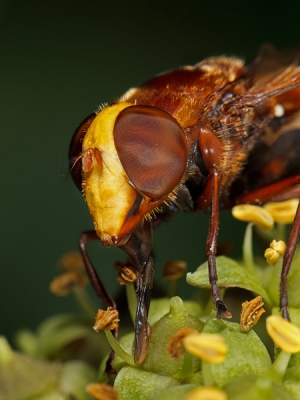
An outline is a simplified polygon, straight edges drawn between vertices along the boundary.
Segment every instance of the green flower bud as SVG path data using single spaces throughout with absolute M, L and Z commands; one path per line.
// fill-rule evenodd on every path
M 148 397 L 147 400 L 183 400 L 188 393 L 197 387 L 195 384 L 184 384 L 186 385 L 177 386 L 168 388 L 160 391 Z
M 170 338 L 178 331 L 184 328 L 192 328 L 199 332 L 203 327 L 203 322 L 198 318 L 189 314 L 186 310 L 182 301 L 179 297 L 173 297 L 170 301 L 170 308 L 169 312 L 153 325 L 148 354 L 143 363 L 142 364 L 142 368 L 146 370 L 163 374 L 173 376 L 179 373 L 182 367 L 184 361 L 184 357 L 177 359 L 172 359 L 167 349 Z M 196 358 L 192 356 L 193 370 L 194 371 L 200 370 L 200 361 Z
M 124 366 L 118 374 L 115 380 L 114 387 L 117 391 L 121 400 L 134 400 L 147 399 L 147 397 L 153 394 L 158 393 L 162 390 L 169 387 L 178 385 L 181 383 L 170 376 L 161 375 L 151 372 L 128 366 Z

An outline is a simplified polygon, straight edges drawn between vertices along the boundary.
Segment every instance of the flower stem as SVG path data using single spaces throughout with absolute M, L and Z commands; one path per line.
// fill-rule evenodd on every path
M 133 356 L 126 352 L 120 345 L 115 338 L 110 330 L 105 330 L 104 332 L 109 343 L 111 347 L 117 355 L 121 358 L 128 364 L 135 367 L 138 366 L 134 363 Z
M 171 280 L 170 283 L 168 293 L 168 297 L 171 298 L 177 295 L 178 283 L 178 279 L 173 279 L 175 280 Z
M 285 241 L 286 239 L 286 224 L 278 223 L 277 222 L 276 231 L 275 229 L 276 240 L 281 240 Z
M 74 288 L 73 292 L 77 301 L 82 309 L 86 314 L 86 315 L 92 319 L 96 319 L 95 318 L 97 311 L 89 297 L 85 289 L 79 288 Z
M 270 368 L 267 374 L 268 377 L 279 383 L 282 383 L 283 378 L 289 363 L 291 355 L 292 354 L 284 351 L 281 351 L 278 355 L 277 357 Z
M 246 228 L 243 245 L 243 258 L 244 264 L 246 268 L 249 272 L 254 272 L 255 269 L 254 264 L 253 254 L 252 241 L 253 223 L 249 223 Z
M 185 379 L 191 376 L 192 376 L 193 373 L 192 354 L 186 351 L 183 357 L 183 362 L 182 366 L 180 370 L 174 377 L 176 379 Z

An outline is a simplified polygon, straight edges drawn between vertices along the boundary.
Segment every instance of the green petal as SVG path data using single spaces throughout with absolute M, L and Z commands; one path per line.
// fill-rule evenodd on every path
M 86 385 L 91 382 L 95 381 L 96 377 L 96 372 L 86 363 L 82 361 L 69 361 L 63 365 L 63 369 L 60 377 L 59 388 L 60 390 L 69 395 L 71 394 L 74 399 L 87 400 L 91 398 L 87 393 L 85 389 Z
M 95 360 L 96 353 L 98 360 L 106 354 L 110 350 L 103 332 L 96 333 L 92 328 L 93 322 L 89 318 L 71 315 L 56 315 L 45 320 L 39 327 L 37 333 L 37 347 L 35 356 L 42 358 L 64 358 L 63 352 L 66 346 L 75 341 L 82 339 L 87 339 L 84 343 L 93 349 L 87 347 L 84 355 L 86 360 L 89 356 L 93 360 Z M 72 354 L 66 354 L 67 359 L 72 358 Z
M 60 376 L 63 367 L 62 364 L 43 361 L 34 359 L 13 351 L 13 355 L 9 361 L 0 365 L 0 400 L 7 400 L 26 399 L 42 393 L 55 387 L 59 381 Z
M 217 334 L 221 335 L 225 340 L 228 350 L 225 361 L 220 364 L 213 364 L 202 361 L 202 369 L 204 384 L 208 386 L 214 384 L 221 387 L 231 380 L 237 377 L 250 374 L 261 374 L 266 373 L 271 364 L 270 357 L 267 350 L 261 340 L 253 330 L 246 332 L 240 330 L 239 324 L 215 318 L 215 311 L 205 324 L 203 332 Z
M 295 400 L 300 400 L 300 367 L 299 365 L 287 369 L 287 370 L 284 377 L 283 385 L 289 392 L 293 394 Z
M 5 363 L 0 364 L 0 400 L 39 399 L 48 400 L 53 399 L 58 400 L 62 399 L 75 398 L 79 400 L 87 400 L 91 397 L 85 392 L 85 386 L 96 378 L 96 371 L 87 364 L 80 361 L 75 361 L 64 363 L 52 362 L 36 359 L 16 352 L 12 352 L 10 360 L 6 359 Z M 3 342 L 6 347 L 6 345 L 2 339 L 0 342 L 0 353 L 4 349 Z
M 265 303 L 272 304 L 266 291 L 260 283 L 256 275 L 252 274 L 247 270 L 235 261 L 225 256 L 221 256 L 216 258 L 218 281 L 219 288 L 239 287 L 253 292 L 262 296 Z M 206 288 L 210 289 L 210 286 L 208 274 L 208 266 L 206 261 L 193 273 L 187 273 L 187 281 L 190 285 L 202 288 Z

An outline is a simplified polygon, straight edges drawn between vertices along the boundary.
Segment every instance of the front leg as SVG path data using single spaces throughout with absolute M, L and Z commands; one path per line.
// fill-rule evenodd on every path
M 152 246 L 152 224 L 148 221 L 144 220 L 138 225 L 125 245 L 121 247 L 131 258 L 137 274 L 137 306 L 135 324 L 134 358 L 135 363 L 141 363 L 147 355 L 151 333 L 151 327 L 148 322 L 148 315 L 153 284 L 153 259 L 151 254 Z
M 86 248 L 86 244 L 94 240 L 99 240 L 99 238 L 95 231 L 86 231 L 81 233 L 79 240 L 79 246 L 80 250 L 84 263 L 86 271 L 90 279 L 92 285 L 95 292 L 106 308 L 112 307 L 112 309 L 116 309 L 116 304 L 115 302 L 106 289 L 100 278 L 97 273 L 88 255 Z
M 207 207 L 209 202 L 211 206 L 208 234 L 206 244 L 206 252 L 208 264 L 208 270 L 211 287 L 212 297 L 217 309 L 217 316 L 222 317 L 231 318 L 231 314 L 227 308 L 222 298 L 217 282 L 216 254 L 217 252 L 217 240 L 219 225 L 219 205 L 220 181 L 221 173 L 217 167 L 212 167 L 205 190 L 199 200 L 198 205 L 200 207 Z
M 81 253 L 84 263 L 86 271 L 90 279 L 92 285 L 95 292 L 106 308 L 116 309 L 116 304 L 115 302 L 106 289 L 102 281 L 98 275 L 88 255 L 86 248 L 86 244 L 94 240 L 99 240 L 99 239 L 95 231 L 86 231 L 80 234 L 79 243 Z M 115 351 L 111 350 L 109 357 L 106 363 L 106 372 L 110 375 L 113 371 L 112 366 L 111 366 L 114 356 L 114 352 Z M 111 331 L 116 339 L 118 335 L 118 328 Z

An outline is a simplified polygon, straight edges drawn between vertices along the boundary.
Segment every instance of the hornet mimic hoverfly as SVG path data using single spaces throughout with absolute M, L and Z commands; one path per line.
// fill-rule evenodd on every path
M 280 52 L 267 45 L 262 48 L 253 62 L 246 66 L 241 59 L 226 56 L 208 58 L 194 66 L 188 66 L 162 74 L 127 92 L 113 104 L 103 107 L 85 119 L 75 132 L 70 146 L 69 157 L 72 176 L 79 190 L 83 192 L 94 223 L 95 230 L 82 233 L 80 237 L 80 247 L 89 277 L 95 290 L 105 306 L 115 308 L 115 303 L 106 290 L 86 253 L 86 243 L 97 238 L 106 246 L 119 246 L 130 258 L 131 265 L 137 276 L 136 286 L 137 302 L 134 351 L 135 362 L 141 363 L 147 354 L 151 328 L 147 321 L 153 279 L 152 228 L 163 220 L 167 220 L 181 210 L 187 212 L 206 211 L 210 213 L 210 220 L 206 248 L 212 296 L 219 316 L 230 317 L 231 315 L 222 298 L 217 284 L 216 255 L 219 214 L 219 209 L 229 208 L 240 203 L 258 204 L 268 201 L 278 201 L 300 196 L 300 72 L 295 55 Z M 289 320 L 286 280 L 298 237 L 300 226 L 300 212 L 299 207 L 291 230 L 283 263 L 280 300 L 283 316 Z

